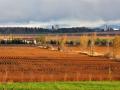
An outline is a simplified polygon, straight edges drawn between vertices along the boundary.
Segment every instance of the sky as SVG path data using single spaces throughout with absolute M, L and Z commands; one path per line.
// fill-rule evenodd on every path
M 65 26 L 83 26 L 94 27 L 102 24 L 109 23 L 120 23 L 120 0 L 0 0 L 0 25 L 12 25 L 37 26 L 44 26 L 48 25 L 57 24 Z

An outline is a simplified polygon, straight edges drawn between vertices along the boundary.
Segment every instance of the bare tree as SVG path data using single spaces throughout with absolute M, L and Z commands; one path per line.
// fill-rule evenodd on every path
M 67 36 L 65 35 L 63 36 L 62 36 L 59 42 L 58 50 L 64 50 L 67 38 Z
M 113 58 L 118 58 L 119 53 L 120 49 L 120 36 L 115 36 L 115 38 L 113 40 Z
M 14 39 L 12 34 L 9 35 L 9 40 L 13 40 Z
M 46 44 L 46 37 L 44 36 L 40 36 L 36 38 L 36 41 L 38 45 L 41 45 L 45 46 Z
M 87 35 L 85 34 L 81 36 L 80 37 L 80 43 L 81 51 L 84 51 L 82 52 L 86 51 L 86 50 L 88 46 L 88 42 L 89 40 Z
M 93 56 L 94 56 L 95 50 L 95 44 L 96 36 L 96 32 L 95 32 L 91 34 L 90 43 L 90 55 Z

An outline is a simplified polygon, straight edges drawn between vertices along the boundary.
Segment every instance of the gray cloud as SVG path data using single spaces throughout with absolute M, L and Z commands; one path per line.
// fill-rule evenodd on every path
M 106 22 L 120 20 L 120 9 L 119 11 L 120 5 L 120 0 L 0 0 L 0 23 L 26 23 L 32 21 L 36 22 L 40 22 L 63 21 L 68 20 L 73 21 L 71 20 L 81 21 L 94 22 L 102 20 Z

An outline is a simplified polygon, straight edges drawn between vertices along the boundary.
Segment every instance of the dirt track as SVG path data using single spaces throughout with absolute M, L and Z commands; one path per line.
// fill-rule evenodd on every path
M 45 49 L 41 49 L 37 47 L 0 47 L 0 81 L 12 81 L 16 82 L 17 81 L 21 82 L 34 81 L 69 81 L 88 80 L 120 80 L 120 62 L 115 61 L 107 59 L 108 58 L 98 57 L 88 57 L 88 56 L 75 53 L 76 54 L 71 53 L 61 52 L 56 51 L 52 51 Z

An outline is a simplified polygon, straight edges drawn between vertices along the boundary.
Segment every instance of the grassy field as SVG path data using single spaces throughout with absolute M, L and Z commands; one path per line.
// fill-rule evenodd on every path
M 120 90 L 120 82 L 114 81 L 109 82 L 105 81 L 106 82 L 52 82 L 48 83 L 50 82 L 42 83 L 14 83 L 0 84 L 0 90 Z

